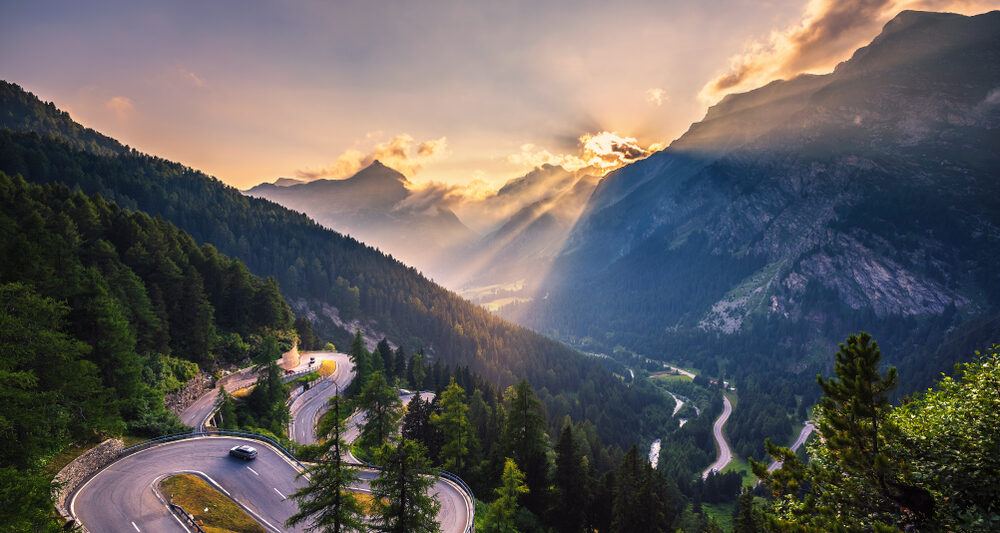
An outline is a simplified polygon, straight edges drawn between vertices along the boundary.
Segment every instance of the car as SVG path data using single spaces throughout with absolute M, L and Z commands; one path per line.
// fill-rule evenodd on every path
M 229 450 L 229 455 L 233 457 L 239 458 L 245 460 L 252 460 L 256 458 L 257 454 L 257 450 L 251 446 L 245 445 L 239 445 L 234 447 Z

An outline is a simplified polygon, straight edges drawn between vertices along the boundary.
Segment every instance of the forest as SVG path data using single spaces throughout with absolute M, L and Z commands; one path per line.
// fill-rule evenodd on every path
M 123 209 L 96 196 L 91 198 L 58 185 L 37 186 L 0 172 L 0 351 L 0 422 L 4 436 L 0 441 L 3 501 L 48 502 L 48 479 L 40 470 L 46 461 L 68 445 L 107 435 L 156 436 L 187 429 L 164 406 L 163 395 L 175 390 L 200 371 L 234 364 L 252 357 L 276 335 L 287 335 L 292 326 L 292 314 L 273 279 L 263 280 L 250 274 L 244 265 L 219 253 L 210 245 L 198 246 L 191 237 L 162 219 Z M 48 513 L 44 504 L 38 509 L 43 517 Z M 32 506 L 9 508 L 12 513 Z

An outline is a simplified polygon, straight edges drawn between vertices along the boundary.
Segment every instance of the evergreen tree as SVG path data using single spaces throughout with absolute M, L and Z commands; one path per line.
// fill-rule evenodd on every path
M 355 376 L 348 389 L 350 394 L 355 394 L 363 389 L 372 373 L 371 356 L 365 347 L 363 338 L 359 329 L 355 334 L 350 350 L 348 354 L 352 363 L 354 364 Z
M 234 429 L 238 428 L 238 422 L 235 405 L 233 401 L 232 396 L 227 393 L 224 386 L 220 386 L 218 397 L 219 410 L 216 416 L 218 421 L 217 426 L 223 429 Z
M 384 374 L 380 371 L 376 371 L 372 376 L 357 400 L 357 407 L 365 412 L 365 420 L 361 428 L 358 443 L 365 449 L 374 450 L 383 445 L 395 432 L 402 414 L 402 404 L 395 390 L 387 383 Z
M 393 377 L 398 376 L 395 366 L 395 355 L 388 343 L 387 339 L 383 337 L 376 347 L 373 357 L 379 359 L 379 363 L 382 367 L 387 378 L 391 381 Z
M 372 494 L 374 498 L 372 522 L 372 530 L 384 533 L 432 533 L 440 531 L 437 515 L 441 505 L 428 493 L 436 480 L 424 447 L 419 443 L 402 438 L 397 445 L 384 444 L 376 453 L 376 461 L 382 468 L 380 474 L 371 484 Z
M 467 416 L 468 407 L 464 401 L 464 389 L 457 384 L 453 377 L 449 385 L 444 390 L 440 399 L 440 413 L 431 414 L 430 423 L 436 427 L 443 437 L 443 442 L 441 450 L 441 458 L 444 469 L 464 474 L 466 465 L 465 460 L 473 446 L 475 437 Z
M 407 382 L 416 390 L 421 390 L 424 386 L 424 382 L 427 372 L 423 361 L 424 359 L 424 355 L 422 351 L 417 351 L 411 356 L 407 370 Z
M 309 530 L 333 533 L 365 531 L 365 524 L 363 510 L 351 487 L 358 480 L 357 472 L 343 461 L 343 450 L 346 446 L 341 437 L 345 430 L 345 423 L 342 417 L 342 400 L 338 395 L 330 398 L 330 407 L 320 421 L 319 430 L 320 436 L 325 439 L 321 445 L 321 461 L 310 467 L 299 476 L 308 474 L 309 483 L 305 486 L 299 489 L 292 495 L 298 506 L 299 511 L 285 522 L 288 527 L 310 521 Z
M 497 499 L 489 505 L 489 509 L 483 522 L 482 533 L 519 533 L 515 525 L 515 519 L 520 508 L 519 500 L 521 496 L 528 493 L 529 489 L 525 484 L 525 477 L 512 459 L 506 458 L 500 485 L 495 491 Z
M 676 512 L 672 504 L 676 498 L 671 492 L 664 478 L 656 471 L 652 469 L 646 460 L 633 445 L 625 455 L 617 473 L 612 510 L 611 532 L 616 533 L 623 533 L 635 531 L 660 532 L 668 532 L 674 520 Z
M 744 489 L 739 496 L 735 510 L 733 524 L 734 528 L 733 533 L 763 533 L 764 529 L 762 524 L 759 510 L 754 506 L 753 499 L 754 499 L 753 492 L 749 489 Z
M 527 380 L 523 380 L 514 387 L 507 414 L 507 420 L 502 439 L 505 447 L 506 456 L 513 458 L 516 464 L 520 465 L 526 477 L 526 482 L 530 491 L 527 498 L 527 507 L 537 515 L 541 515 L 546 508 L 546 496 L 549 483 L 548 478 L 549 463 L 548 458 L 549 443 L 545 431 L 546 424 L 541 408 L 541 404 Z
M 557 530 L 562 533 L 579 533 L 583 531 L 587 520 L 587 514 L 583 511 L 589 508 L 590 495 L 588 489 L 592 485 L 587 476 L 587 468 L 579 451 L 579 447 L 573 435 L 572 425 L 566 422 L 555 448 L 556 456 L 556 465 L 554 477 L 554 486 L 553 503 L 550 522 L 554 524 Z

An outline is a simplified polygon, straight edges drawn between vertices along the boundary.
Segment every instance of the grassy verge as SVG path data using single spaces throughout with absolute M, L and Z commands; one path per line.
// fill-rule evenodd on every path
M 325 359 L 321 363 L 318 373 L 324 377 L 327 377 L 334 373 L 336 369 L 336 361 Z
M 218 491 L 201 478 L 190 474 L 180 474 L 164 479 L 160 484 L 161 491 L 168 500 L 182 507 L 199 521 L 207 533 L 266 533 L 264 528 L 252 518 L 232 500 Z
M 719 526 L 725 531 L 729 532 L 733 531 L 733 518 L 732 514 L 734 509 L 734 503 L 725 503 L 715 504 L 703 503 L 703 509 L 706 515 L 712 517 Z
M 667 374 L 665 375 L 661 375 L 651 376 L 651 379 L 657 380 L 665 384 L 668 384 L 673 382 L 684 381 L 690 382 L 694 380 L 686 375 L 680 374 Z

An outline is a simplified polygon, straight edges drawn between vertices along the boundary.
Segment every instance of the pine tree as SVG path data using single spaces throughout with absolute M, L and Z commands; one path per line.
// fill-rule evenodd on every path
M 342 400 L 338 395 L 330 398 L 330 407 L 320 421 L 319 434 L 327 439 L 321 445 L 322 461 L 308 468 L 302 475 L 309 474 L 309 483 L 295 492 L 291 497 L 296 500 L 299 511 L 285 522 L 287 527 L 310 521 L 309 530 L 327 533 L 334 533 L 364 531 L 365 525 L 362 507 L 350 488 L 358 477 L 356 471 L 343 461 L 343 449 L 347 445 L 343 442 L 342 435 L 345 430 L 345 423 L 342 417 Z
M 360 330 L 356 330 L 355 336 L 348 354 L 352 363 L 354 364 L 355 376 L 349 387 L 349 394 L 355 394 L 363 389 L 367 383 L 372 371 L 371 356 L 364 345 L 364 341 L 362 336 Z
M 764 531 L 761 522 L 760 513 L 755 507 L 753 501 L 754 498 L 753 493 L 750 489 L 744 489 L 739 496 L 735 510 L 733 524 L 734 528 L 733 533 L 760 533 Z
M 224 429 L 236 429 L 238 425 L 236 410 L 232 397 L 227 392 L 224 386 L 220 386 L 218 397 L 219 408 L 217 416 L 217 426 Z
M 419 443 L 403 438 L 397 445 L 384 444 L 375 454 L 376 461 L 382 468 L 379 477 L 372 481 L 371 486 L 374 501 L 373 506 L 372 527 L 374 531 L 385 533 L 431 533 L 440 531 L 437 515 L 441 505 L 428 493 L 437 479 L 432 474 L 431 464 L 426 455 L 426 449 Z
M 522 495 L 527 494 L 529 490 L 525 483 L 525 476 L 518 468 L 513 459 L 506 458 L 500 485 L 495 491 L 497 498 L 490 506 L 483 523 L 482 533 L 519 533 L 514 522 L 520 508 L 519 501 Z
M 396 430 L 402 414 L 402 404 L 395 390 L 387 383 L 384 374 L 380 371 L 373 373 L 368 383 L 357 400 L 357 407 L 365 412 L 365 421 L 361 429 L 358 442 L 363 448 L 374 450 L 383 445 Z
M 443 443 L 440 453 L 444 469 L 464 473 L 466 464 L 465 460 L 473 446 L 475 437 L 467 416 L 468 407 L 464 401 L 464 390 L 452 378 L 449 386 L 445 388 L 441 396 L 440 402 L 441 414 L 435 413 L 430 416 L 430 422 L 442 433 Z
M 587 476 L 587 469 L 579 452 L 579 447 L 573 435 L 572 425 L 566 422 L 555 448 L 556 456 L 556 467 L 554 477 L 554 499 L 551 517 L 556 529 L 562 533 L 578 533 L 584 531 L 587 515 L 583 510 L 589 509 L 590 495 L 588 489 L 591 484 Z
M 889 368 L 885 376 L 879 375 L 880 349 L 868 333 L 848 336 L 846 344 L 841 344 L 836 355 L 835 376 L 826 381 L 817 375 L 817 381 L 825 395 L 820 401 L 821 416 L 817 425 L 819 432 L 824 436 L 835 459 L 850 470 L 875 480 L 879 487 L 886 491 L 886 478 L 891 475 L 892 466 L 884 452 L 884 423 L 890 408 L 887 394 L 897 386 L 897 372 L 894 367 Z
M 507 414 L 507 421 L 502 439 L 507 456 L 513 458 L 525 473 L 527 485 L 530 490 L 526 506 L 538 516 L 546 509 L 549 463 L 548 458 L 549 442 L 545 432 L 546 423 L 541 410 L 541 404 L 527 380 L 521 380 L 514 389 Z

